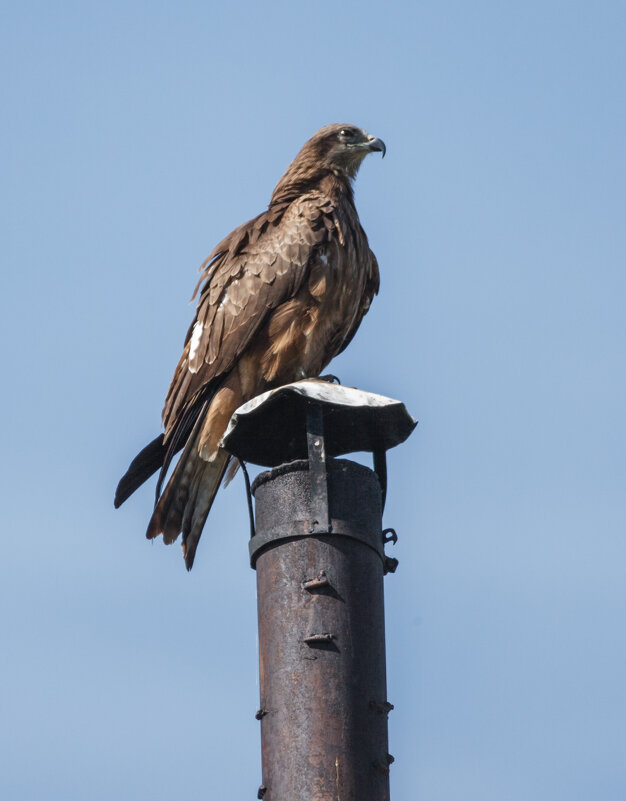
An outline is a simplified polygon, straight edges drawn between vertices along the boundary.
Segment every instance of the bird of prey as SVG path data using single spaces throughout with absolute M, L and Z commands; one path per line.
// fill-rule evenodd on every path
M 379 287 L 379 269 L 355 209 L 352 183 L 364 158 L 370 152 L 386 153 L 384 142 L 352 124 L 333 124 L 323 127 L 307 141 L 276 186 L 266 211 L 235 229 L 215 247 L 201 267 L 201 276 L 192 299 L 199 295 L 195 317 L 187 333 L 182 354 L 169 388 L 162 416 L 164 432 L 137 454 L 117 488 L 114 505 L 118 507 L 145 481 L 160 468 L 155 507 L 146 533 L 149 540 L 162 534 L 165 544 L 173 543 L 181 533 L 186 568 L 191 570 L 201 532 L 231 457 L 220 445 L 232 413 L 243 403 L 266 390 L 301 379 L 318 376 L 327 364 L 349 344 Z M 173 457 L 182 448 L 182 454 L 162 493 L 162 484 Z

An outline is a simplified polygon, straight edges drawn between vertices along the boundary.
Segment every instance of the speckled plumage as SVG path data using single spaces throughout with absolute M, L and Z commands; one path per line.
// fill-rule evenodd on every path
M 199 294 L 196 315 L 186 337 L 184 349 L 170 386 L 163 411 L 164 434 L 138 455 L 117 488 L 116 507 L 156 470 L 162 468 L 162 478 L 175 452 L 183 446 L 183 454 L 157 503 L 146 534 L 150 538 L 163 534 L 165 543 L 173 542 L 182 531 L 186 568 L 191 568 L 202 529 L 230 457 L 219 446 L 230 416 L 241 403 L 266 390 L 301 378 L 315 376 L 350 342 L 379 287 L 378 266 L 355 210 L 351 183 L 365 154 L 384 150 L 383 142 L 350 125 L 330 125 L 320 130 L 306 143 L 277 186 L 266 211 L 238 228 L 218 244 L 201 267 L 202 275 L 193 297 Z

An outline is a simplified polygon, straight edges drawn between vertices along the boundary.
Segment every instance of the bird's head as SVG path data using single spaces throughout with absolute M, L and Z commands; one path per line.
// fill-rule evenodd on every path
M 382 152 L 383 158 L 387 150 L 384 142 L 356 126 L 348 124 L 331 124 L 320 129 L 306 142 L 277 185 L 272 198 L 272 202 L 289 200 L 308 189 L 314 183 L 330 173 L 341 179 L 341 183 L 350 190 L 350 182 L 355 176 L 365 156 L 372 152 Z
M 353 125 L 345 124 L 331 124 L 322 128 L 305 144 L 297 158 L 303 155 L 315 157 L 319 164 L 336 171 L 343 172 L 350 178 L 354 178 L 363 160 L 368 153 L 381 151 L 383 158 L 386 152 L 386 146 L 382 140 Z

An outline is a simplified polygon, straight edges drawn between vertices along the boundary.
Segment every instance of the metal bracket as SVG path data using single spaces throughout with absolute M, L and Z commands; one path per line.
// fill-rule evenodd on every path
M 250 527 L 250 537 L 253 538 L 256 533 L 255 526 L 254 509 L 252 497 L 250 478 L 244 461 L 240 459 L 239 461 L 244 477 L 247 499 Z
M 384 545 L 390 542 L 396 544 L 398 540 L 398 536 L 394 528 L 387 528 L 383 530 L 382 535 L 383 543 Z
M 386 453 L 386 449 L 379 449 L 374 451 L 373 456 L 374 470 L 378 477 L 381 488 L 381 511 L 384 512 L 387 490 L 387 474 Z
M 390 557 L 385 554 L 383 561 L 383 571 L 384 575 L 395 572 L 399 563 L 396 558 Z M 395 545 L 398 540 L 397 532 L 392 528 L 383 529 L 382 535 L 383 549 L 386 544 L 390 542 Z
M 327 374 L 318 377 L 319 379 L 326 382 L 337 385 L 341 385 L 341 381 L 338 377 L 333 374 Z
M 385 700 L 386 701 L 379 702 L 372 700 L 370 703 L 370 708 L 378 714 L 388 716 L 389 712 L 394 709 L 394 705 Z
M 322 406 L 318 404 L 308 404 L 306 413 L 307 443 L 311 489 L 311 521 L 310 534 L 316 534 L 331 533 L 328 498 L 328 484 L 325 441 L 324 436 L 324 412 Z

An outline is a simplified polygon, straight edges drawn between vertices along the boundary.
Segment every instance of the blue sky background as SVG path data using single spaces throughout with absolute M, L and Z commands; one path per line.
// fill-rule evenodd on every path
M 388 157 L 367 159 L 357 181 L 357 208 L 381 266 L 382 288 L 354 343 L 331 367 L 347 383 L 402 399 L 421 423 L 410 441 L 390 455 L 390 491 L 384 523 L 398 529 L 400 570 L 386 579 L 389 685 L 393 799 L 431 801 L 622 801 L 626 796 L 626 470 L 625 7 L 621 2 L 275 2 L 24 2 L 1 5 L 1 103 L 3 430 L 0 598 L 2 605 L 0 795 L 11 800 L 254 798 L 260 782 L 255 577 L 248 565 L 244 491 L 240 477 L 217 499 L 191 574 L 185 572 L 179 548 L 145 541 L 153 483 L 116 512 L 112 493 L 131 456 L 159 431 L 161 405 L 193 311 L 188 304 L 199 265 L 220 237 L 264 208 L 279 176 L 305 140 L 324 123 L 355 122 L 386 141 Z

